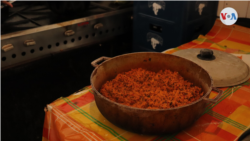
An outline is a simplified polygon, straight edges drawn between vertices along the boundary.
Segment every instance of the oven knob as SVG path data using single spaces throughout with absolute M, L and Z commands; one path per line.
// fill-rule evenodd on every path
M 75 34 L 76 33 L 72 30 L 69 30 L 65 31 L 64 35 L 65 33 L 65 36 L 71 36 Z
M 14 48 L 15 47 L 11 44 L 7 44 L 7 45 L 2 46 L 1 50 L 2 48 L 2 51 L 6 52 Z
M 102 23 L 99 23 L 94 25 L 94 29 L 98 29 L 104 26 L 103 25 Z
M 24 43 L 25 46 L 32 46 L 36 44 L 36 42 L 32 39 L 28 40 L 25 40 Z

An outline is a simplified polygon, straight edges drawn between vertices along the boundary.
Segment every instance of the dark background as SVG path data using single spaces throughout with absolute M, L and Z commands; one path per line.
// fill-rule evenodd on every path
M 57 54 L 32 63 L 22 65 L 8 70 L 2 71 L 2 101 L 1 103 L 2 109 L 1 113 L 2 117 L 2 141 L 16 141 L 20 140 L 33 141 L 41 141 L 42 139 L 43 126 L 45 113 L 44 112 L 44 107 L 60 97 L 65 97 L 90 84 L 90 75 L 94 68 L 89 64 L 94 60 L 102 56 L 112 57 L 118 55 L 131 52 L 132 48 L 132 34 L 131 32 L 124 35 L 116 37 L 107 41 L 86 47 L 80 48 L 63 53 Z

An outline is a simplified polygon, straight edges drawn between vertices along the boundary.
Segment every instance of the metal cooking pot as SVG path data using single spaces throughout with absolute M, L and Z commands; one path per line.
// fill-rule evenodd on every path
M 211 102 L 216 103 L 221 96 L 223 91 L 213 87 L 213 82 L 210 76 L 203 68 L 196 64 L 186 59 L 176 56 L 168 54 L 148 52 L 142 52 L 140 53 L 133 53 L 121 55 L 113 58 L 103 57 L 97 59 L 91 63 L 95 68 L 91 75 L 91 85 L 94 92 L 94 95 L 97 106 L 100 111 L 105 118 L 115 125 L 124 129 L 139 133 L 146 134 L 157 134 L 172 133 L 180 131 L 190 126 L 202 115 L 207 104 Z M 107 81 L 115 78 L 118 73 L 129 71 L 134 68 L 141 68 L 156 72 L 163 69 L 167 69 L 179 72 L 183 77 L 196 85 L 201 87 L 204 92 L 204 96 L 198 100 L 190 104 L 183 106 L 174 108 L 164 109 L 145 109 L 132 107 L 120 104 L 116 102 L 110 100 L 102 95 L 99 91 L 102 85 Z M 215 99 L 210 99 L 208 98 L 212 89 L 218 92 L 218 94 Z M 97 63 L 101 61 L 105 61 L 99 65 Z

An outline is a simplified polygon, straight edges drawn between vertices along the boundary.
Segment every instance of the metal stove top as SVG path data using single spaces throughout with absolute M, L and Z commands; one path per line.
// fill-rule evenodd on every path
M 53 11 L 51 11 L 47 3 L 45 2 L 35 2 L 37 1 L 29 2 L 22 2 L 18 1 L 13 3 L 14 8 L 9 8 L 9 10 L 7 20 L 4 21 L 1 26 L 2 30 L 1 31 L 1 35 L 14 32 L 23 30 L 30 29 L 46 25 L 49 25 L 66 21 L 68 21 L 80 18 L 103 13 L 125 8 L 131 6 L 131 4 L 124 7 L 112 5 L 112 3 L 107 1 L 101 2 L 90 2 L 90 5 L 87 11 L 81 14 L 77 15 L 66 16 L 62 15 L 55 14 Z
M 2 24 L 1 39 L 1 48 L 2 90 L 2 107 L 2 118 L 4 122 L 2 128 L 4 129 L 2 139 L 5 140 L 18 140 L 37 141 L 41 141 L 42 139 L 44 116 L 43 108 L 49 103 L 62 96 L 67 96 L 72 93 L 85 86 L 90 85 L 89 78 L 93 68 L 90 64 L 91 61 L 102 56 L 107 56 L 111 57 L 131 52 L 132 50 L 132 23 L 131 16 L 133 15 L 132 6 L 115 8 L 110 6 L 108 2 L 91 2 L 89 9 L 80 16 L 65 17 L 57 15 L 50 10 L 44 2 L 22 2 L 18 1 L 13 3 L 14 8 L 10 10 L 9 16 L 6 21 Z M 31 61 L 33 63 L 26 63 Z
M 18 2 L 13 3 L 14 8 L 10 8 L 9 14 L 6 20 L 1 25 L 1 57 L 2 62 L 1 69 L 3 70 L 48 56 L 79 47 L 84 47 L 113 38 L 116 36 L 124 34 L 132 30 L 132 22 L 133 8 L 131 4 L 129 4 L 122 6 L 112 5 L 112 3 L 107 1 L 101 2 L 90 2 L 90 5 L 87 11 L 81 14 L 66 16 L 56 14 L 50 10 L 45 2 L 22 2 L 18 1 Z

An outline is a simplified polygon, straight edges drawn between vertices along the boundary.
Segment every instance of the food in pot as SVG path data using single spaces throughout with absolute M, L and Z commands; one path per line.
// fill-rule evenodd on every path
M 158 72 L 154 72 L 150 71 L 140 68 L 136 69 L 132 69 L 127 72 L 120 73 L 112 80 L 107 82 L 101 87 L 100 92 L 106 97 L 111 100 L 119 103 L 125 105 L 139 108 L 154 109 L 161 109 L 172 108 L 181 106 L 186 105 L 195 101 L 201 98 L 204 93 L 201 88 L 186 80 L 177 72 L 173 72 L 169 70 L 161 70 Z

